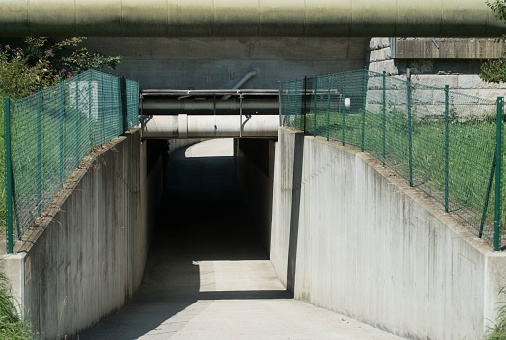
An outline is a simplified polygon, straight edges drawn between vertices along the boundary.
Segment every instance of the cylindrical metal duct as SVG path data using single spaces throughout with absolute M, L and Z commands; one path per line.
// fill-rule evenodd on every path
M 0 36 L 158 36 L 169 37 L 208 36 L 316 36 L 324 37 L 337 36 L 405 36 L 498 37 L 504 33 L 506 26 L 495 18 L 494 14 L 482 0 L 295 0 L 154 0 L 150 1 L 128 0 L 77 0 L 73 1 L 51 0 L 0 0 Z
M 258 72 L 256 71 L 250 71 L 237 83 L 231 88 L 234 89 L 238 89 L 242 87 L 247 81 L 258 74 Z M 232 95 L 228 94 L 224 96 L 223 95 L 222 100 L 228 100 L 231 96 Z
M 243 116 L 242 125 L 240 115 L 231 115 L 203 116 L 199 115 L 193 116 L 183 114 L 176 116 L 165 116 L 161 115 L 151 116 L 144 122 L 142 134 L 143 138 L 161 138 L 165 139 L 176 138 L 201 138 L 244 137 L 276 137 L 278 132 L 279 122 L 279 117 L 274 115 L 261 115 Z
M 177 115 L 171 115 L 163 116 L 158 116 L 140 117 L 145 121 L 141 124 L 142 128 L 142 138 L 162 138 L 166 139 L 175 138 L 179 138 L 179 120 Z
M 144 110 L 208 110 L 212 111 L 214 108 L 213 100 L 200 100 L 190 99 L 180 100 L 158 99 L 144 99 L 142 104 Z M 248 100 L 244 100 L 242 105 L 244 110 L 253 109 L 257 110 L 274 109 L 278 109 L 279 105 L 279 100 L 277 99 Z M 215 104 L 217 110 L 239 110 L 240 106 L 240 103 L 238 99 L 231 99 L 227 101 L 216 100 Z

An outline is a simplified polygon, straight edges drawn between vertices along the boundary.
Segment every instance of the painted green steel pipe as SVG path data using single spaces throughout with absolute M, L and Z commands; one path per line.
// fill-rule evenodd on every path
M 37 88 L 37 199 L 38 209 L 37 207 L 38 215 L 36 216 L 40 216 L 42 211 L 42 97 L 41 88 L 39 85 Z
M 331 93 L 331 89 L 330 82 L 331 78 L 331 74 L 329 71 L 327 79 L 328 90 L 327 99 L 327 128 L 326 135 L 327 141 L 329 141 L 330 129 L 330 105 L 331 99 L 330 101 Z
M 75 81 L 75 120 L 76 118 L 75 125 L 75 133 L 76 141 L 75 139 L 76 144 L 75 157 L 75 168 L 79 168 L 80 158 L 80 124 L 79 103 L 79 75 L 77 71 L 76 70 Z
M 411 188 L 413 185 L 413 172 L 412 151 L 412 122 L 411 101 L 411 79 L 409 75 L 408 74 L 407 83 L 407 100 L 408 122 L 408 129 L 409 143 L 408 148 L 409 156 L 409 181 Z
M 449 208 L 449 85 L 445 85 L 445 90 L 444 88 L 445 94 L 445 144 L 444 148 L 445 152 L 445 212 L 448 213 L 450 209 Z
M 106 138 L 105 129 L 105 114 L 103 106 L 104 102 L 105 102 L 104 97 L 104 75 L 102 71 L 100 73 L 101 77 L 100 86 L 100 96 L 98 102 L 100 125 L 101 134 L 100 132 L 101 139 L 99 140 L 101 141 L 97 141 L 96 144 L 97 145 L 104 143 Z
M 316 137 L 317 121 L 316 122 L 317 114 L 317 99 L 318 101 L 317 95 L 318 85 L 317 87 L 318 77 L 316 74 L 314 77 L 314 103 L 313 122 L 313 136 Z
M 303 115 L 304 113 L 303 120 L 303 129 L 304 135 L 306 132 L 306 123 L 307 105 L 307 95 L 308 97 L 307 90 L 307 77 L 304 77 L 304 92 L 303 111 Z
M 483 0 L 427 0 L 423 1 L 403 0 L 268 0 L 243 0 L 239 1 L 225 0 L 156 0 L 150 1 L 128 0 L 78 0 L 72 1 L 50 0 L 32 0 L 22 1 L 0 0 L 0 36 L 8 37 L 39 36 L 156 36 L 160 37 L 219 36 L 319 36 L 323 37 L 340 36 L 399 36 L 498 37 L 504 33 L 505 25 L 497 20 Z
M 296 93 L 297 85 L 297 79 L 295 79 L 295 80 L 291 82 L 290 91 L 292 93 L 290 105 L 291 106 L 290 109 L 289 114 L 292 115 L 290 116 L 295 115 L 293 118 L 293 122 L 295 125 L 296 127 L 297 119 L 296 115 L 297 109 L 296 111 L 297 101 L 297 97 Z M 292 119 L 289 120 L 292 121 Z
M 65 107 L 64 98 L 63 81 L 60 77 L 59 90 L 59 132 L 60 154 L 60 183 L 63 187 L 64 169 L 64 138 L 63 140 L 64 132 Z
M 346 70 L 343 70 L 342 75 L 342 116 L 342 145 L 345 146 L 345 134 L 346 118 L 345 120 L 346 114 Z
M 13 235 L 13 206 L 12 173 L 12 162 L 11 139 L 11 130 L 10 107 L 10 98 L 4 98 L 4 132 L 5 154 L 5 174 L 6 196 L 6 215 L 7 233 L 6 237 L 7 245 L 7 253 L 13 253 L 13 242 L 14 244 Z
M 383 71 L 382 76 L 382 103 L 383 101 L 382 110 L 382 160 L 383 166 L 385 166 L 386 154 L 386 71 Z
M 502 172 L 503 150 L 502 151 L 503 143 L 503 121 L 504 97 L 498 97 L 497 100 L 496 140 L 496 150 L 495 154 L 496 158 L 495 185 L 495 196 L 494 219 L 494 237 L 493 242 L 495 251 L 501 251 L 501 240 L 502 228 L 501 224 L 502 214 Z
M 364 152 L 365 150 L 365 132 L 366 116 L 367 92 L 368 72 L 367 67 L 365 67 L 364 70 L 363 98 L 362 119 L 362 124 L 361 145 L 361 151 Z
M 90 142 L 89 147 L 90 151 L 92 149 L 94 145 L 93 138 L 94 138 L 93 131 L 93 123 L 94 125 L 92 118 L 92 104 L 93 98 L 92 93 L 93 95 L 92 84 L 92 73 L 88 72 L 88 78 L 89 76 L 88 83 L 88 118 L 89 130 Z M 89 70 L 91 70 L 91 66 L 89 66 Z

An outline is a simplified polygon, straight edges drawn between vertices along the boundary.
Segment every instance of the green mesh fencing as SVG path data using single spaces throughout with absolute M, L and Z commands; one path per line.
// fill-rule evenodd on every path
M 502 186 L 495 183 L 497 176 L 502 174 L 502 167 L 498 167 L 499 173 L 495 171 L 498 110 L 502 110 L 502 103 L 451 91 L 447 88 L 438 88 L 412 83 L 410 79 L 405 80 L 366 70 L 357 70 L 284 82 L 280 87 L 281 124 L 299 129 L 309 134 L 316 135 L 339 141 L 346 145 L 352 145 L 370 153 L 408 180 L 412 186 L 419 188 L 442 204 L 447 212 L 453 212 L 471 226 L 474 233 L 493 242 L 496 250 L 502 248 L 499 225 L 504 225 L 502 213 L 497 221 L 495 214 L 503 209 Z
M 122 79 L 99 71 L 89 70 L 55 86 L 20 100 L 10 102 L 10 128 L 12 163 L 12 194 L 14 237 L 20 238 L 25 231 L 41 214 L 91 149 L 122 134 L 126 130 L 138 125 L 138 82 Z

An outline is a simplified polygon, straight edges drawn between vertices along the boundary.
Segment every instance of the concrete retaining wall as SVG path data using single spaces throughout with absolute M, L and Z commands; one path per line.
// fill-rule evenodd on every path
M 416 59 L 394 59 L 392 51 L 390 38 L 371 38 L 369 42 L 368 51 L 366 58 L 367 65 L 369 70 L 380 73 L 385 70 L 387 75 L 396 76 L 401 79 L 406 80 L 406 70 L 410 67 L 412 83 L 418 83 L 443 89 L 445 85 L 449 85 L 450 90 L 469 95 L 494 100 L 499 96 L 504 96 L 504 91 L 506 88 L 506 83 L 488 83 L 481 80 L 479 76 L 481 68 L 482 59 L 423 59 L 420 57 Z M 377 98 L 382 98 L 379 94 Z M 424 46 L 422 42 L 420 46 Z
M 140 143 L 140 132 L 136 130 L 107 144 L 104 149 L 97 151 L 92 159 L 86 159 L 83 164 L 87 163 L 84 169 L 77 170 L 47 212 L 47 216 L 39 221 L 40 225 L 27 232 L 22 241 L 16 244 L 17 255 L 5 256 L 0 263 L 20 273 L 11 273 L 10 277 L 22 277 L 14 285 L 35 326 L 46 339 L 61 339 L 72 336 L 93 326 L 131 300 L 142 279 L 151 235 L 151 228 L 160 196 L 161 158 L 151 166 L 151 170 L 147 174 L 147 143 Z
M 236 158 L 236 163 L 239 183 L 244 196 L 250 205 L 250 208 L 257 220 L 257 224 L 259 227 L 259 234 L 266 250 L 268 253 L 270 248 L 272 201 L 272 194 L 274 170 L 275 144 L 275 140 L 265 139 L 236 139 L 234 154 Z
M 414 189 L 368 155 L 327 142 L 323 139 L 310 137 L 282 127 L 276 149 L 271 240 L 271 260 L 280 278 L 294 293 L 295 298 L 336 311 L 396 334 L 410 338 L 451 339 L 480 339 L 488 322 L 495 318 L 499 288 L 506 286 L 506 254 L 502 252 L 492 253 L 491 246 L 476 238 L 451 215 L 445 214 L 442 207 Z

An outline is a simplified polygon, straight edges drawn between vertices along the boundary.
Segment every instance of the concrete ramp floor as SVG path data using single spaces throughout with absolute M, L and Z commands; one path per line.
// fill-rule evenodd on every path
M 291 294 L 282 286 L 256 233 L 252 216 L 242 198 L 237 184 L 232 154 L 232 140 L 210 140 L 187 148 L 183 148 L 171 154 L 168 169 L 169 182 L 165 190 L 165 197 L 161 207 L 158 228 L 155 232 L 142 285 L 132 303 L 84 335 L 82 339 L 326 339 L 402 339 L 395 336 L 336 313 L 291 299 Z

